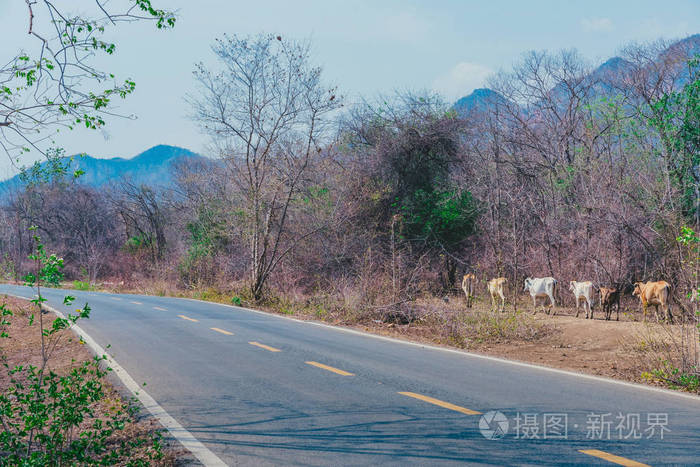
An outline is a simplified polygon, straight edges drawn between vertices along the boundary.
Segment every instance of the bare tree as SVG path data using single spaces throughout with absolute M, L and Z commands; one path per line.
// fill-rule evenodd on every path
M 75 266 L 69 268 L 69 273 L 75 277 L 85 277 L 88 281 L 93 282 L 112 265 L 110 259 L 120 246 L 116 217 L 106 198 L 98 191 L 71 181 L 67 183 L 57 180 L 50 184 L 42 184 L 29 187 L 16 193 L 10 201 L 7 211 L 14 219 L 17 231 L 16 238 L 21 240 L 25 234 L 21 235 L 29 226 L 35 226 L 37 231 L 50 243 L 52 248 Z M 24 240 L 24 247 L 28 247 L 28 240 Z M 20 264 L 22 254 L 27 251 L 20 251 Z M 20 243 L 19 249 L 24 248 Z
M 199 95 L 188 97 L 194 109 L 194 116 L 212 138 L 228 168 L 231 180 L 237 189 L 239 201 L 233 212 L 249 247 L 251 293 L 256 300 L 261 298 L 267 279 L 278 264 L 299 242 L 319 230 L 322 226 L 310 225 L 304 230 L 292 233 L 288 227 L 290 217 L 300 206 L 302 195 L 307 187 L 307 172 L 325 154 L 326 119 L 340 104 L 334 88 L 325 87 L 321 81 L 321 69 L 309 64 L 309 46 L 271 35 L 260 35 L 252 38 L 222 37 L 212 46 L 222 68 L 213 71 L 200 63 L 193 72 L 199 85 Z
M 153 263 L 159 261 L 164 255 L 166 248 L 166 238 L 165 231 L 168 220 L 164 201 L 162 195 L 158 190 L 145 185 L 137 185 L 125 179 L 120 182 L 112 201 L 116 212 L 123 222 L 127 246 L 132 242 L 136 242 L 131 246 L 136 246 L 147 250 Z
M 25 0 L 27 8 L 27 32 L 34 41 L 32 51 L 21 50 L 0 67 L 0 146 L 12 160 L 30 149 L 48 156 L 56 130 L 83 126 L 95 130 L 104 125 L 106 116 L 111 115 L 110 104 L 114 97 L 125 97 L 133 92 L 136 83 L 129 79 L 119 83 L 112 74 L 94 66 L 94 58 L 98 53 L 111 54 L 115 51 L 115 44 L 104 39 L 104 35 L 108 28 L 119 23 L 143 20 L 154 20 L 158 28 L 168 28 L 174 26 L 175 18 L 172 13 L 154 8 L 149 0 L 130 0 L 119 4 L 105 0 L 94 0 L 91 5 L 81 3 L 81 8 L 88 8 L 83 15 L 69 14 L 67 7 L 60 7 L 50 0 Z

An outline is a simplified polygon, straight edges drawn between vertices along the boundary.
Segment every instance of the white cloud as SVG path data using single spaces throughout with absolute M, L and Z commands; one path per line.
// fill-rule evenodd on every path
M 608 32 L 614 29 L 613 23 L 611 19 L 606 17 L 600 17 L 598 18 L 585 18 L 581 19 L 580 23 L 584 30 L 594 32 Z
M 456 65 L 447 73 L 436 78 L 433 83 L 433 89 L 449 99 L 454 100 L 469 94 L 476 88 L 483 87 L 488 76 L 492 74 L 492 70 L 485 66 L 476 63 L 466 62 L 461 62 Z

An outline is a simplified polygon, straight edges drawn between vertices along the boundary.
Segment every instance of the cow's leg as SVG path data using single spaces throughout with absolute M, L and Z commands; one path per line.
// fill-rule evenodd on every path
M 584 298 L 584 306 L 586 313 L 586 319 L 592 319 L 591 310 L 590 304 L 586 298 Z
M 665 306 L 662 306 L 662 316 L 664 316 L 664 322 L 668 322 L 669 324 L 673 324 L 673 316 L 672 316 L 670 304 L 666 303 Z
M 576 313 L 575 317 L 577 318 L 579 314 L 579 298 L 577 297 L 575 297 L 576 307 Z
M 531 296 L 533 300 L 533 315 L 535 315 L 537 310 L 536 309 L 536 297 L 532 295 Z
M 556 314 L 556 310 L 555 309 L 556 303 L 552 294 L 548 294 L 550 301 L 550 311 L 552 312 L 552 316 L 554 316 Z
M 619 300 L 617 303 L 616 320 L 619 321 L 619 317 L 620 305 Z

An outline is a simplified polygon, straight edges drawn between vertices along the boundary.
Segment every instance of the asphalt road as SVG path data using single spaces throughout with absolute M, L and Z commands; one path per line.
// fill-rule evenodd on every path
M 233 465 L 432 465 L 455 464 L 520 465 L 614 465 L 611 461 L 628 465 L 700 465 L 700 400 L 613 382 L 386 339 L 244 309 L 186 299 L 45 289 L 42 293 L 57 310 L 68 311 L 88 301 L 92 309 L 91 317 L 80 326 L 111 354 L 138 383 L 146 382 L 146 390 L 164 409 L 226 463 Z M 502 438 L 488 439 L 480 429 L 481 413 L 500 411 L 504 416 L 482 426 L 488 437 L 506 420 L 509 429 Z M 0 285 L 0 292 L 31 296 L 33 292 L 23 286 Z M 78 298 L 71 309 L 62 305 L 62 297 L 68 293 Z

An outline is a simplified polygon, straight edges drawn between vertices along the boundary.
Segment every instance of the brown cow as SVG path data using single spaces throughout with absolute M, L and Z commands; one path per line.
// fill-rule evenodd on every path
M 659 321 L 658 307 L 661 305 L 662 309 L 668 316 L 668 320 L 673 324 L 673 318 L 669 302 L 671 290 L 670 284 L 664 281 L 658 281 L 656 282 L 636 282 L 633 295 L 639 297 L 642 306 L 644 322 L 646 319 L 646 310 L 649 305 L 654 305 L 657 322 Z
M 615 304 L 617 311 L 616 320 L 619 321 L 620 301 L 620 292 L 616 288 L 600 287 L 600 298 L 602 309 L 604 313 L 606 321 L 611 319 L 612 308 Z
M 503 277 L 499 277 L 491 280 L 488 283 L 488 290 L 491 297 L 492 307 L 497 310 L 496 301 L 496 297 L 500 297 L 501 301 L 501 309 L 505 311 L 505 297 L 504 288 L 507 282 L 507 279 Z
M 466 305 L 469 309 L 472 307 L 474 295 L 474 289 L 476 281 L 476 278 L 474 274 L 468 273 L 463 276 L 462 285 L 462 289 L 466 296 Z

